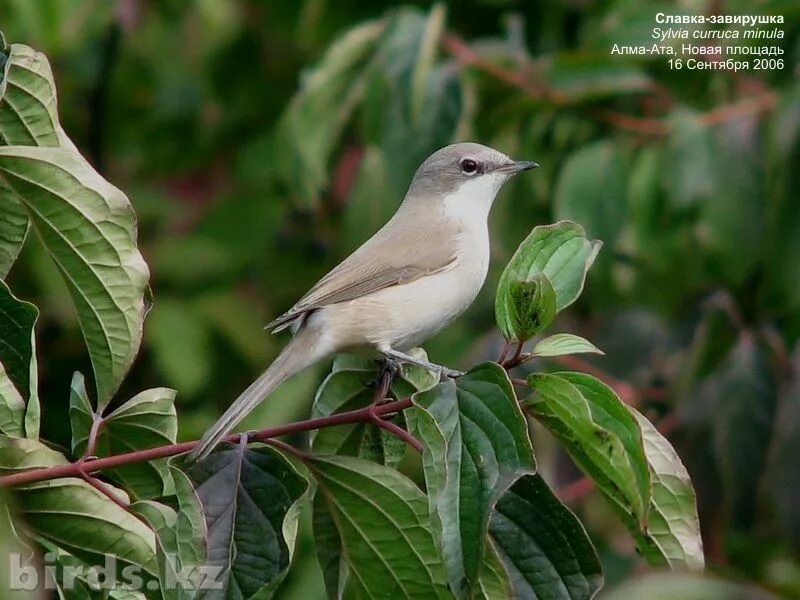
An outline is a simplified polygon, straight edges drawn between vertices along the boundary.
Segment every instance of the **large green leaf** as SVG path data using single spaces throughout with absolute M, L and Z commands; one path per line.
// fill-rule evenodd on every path
M 623 519 L 636 540 L 640 550 L 650 564 L 668 566 L 675 569 L 703 570 L 704 558 L 695 494 L 689 474 L 669 441 L 643 416 L 630 407 L 642 430 L 645 451 L 651 472 L 652 492 L 647 528 L 643 530 L 637 528 L 633 519 Z
M 562 168 L 555 190 L 555 215 L 561 219 L 570 219 L 580 223 L 585 227 L 589 235 L 598 237 L 608 244 L 613 244 L 620 232 L 625 219 L 626 210 L 627 178 L 626 160 L 618 145 L 611 141 L 600 141 L 580 148 L 566 162 Z
M 235 447 L 227 446 L 189 468 L 188 474 L 194 483 L 202 506 L 208 530 L 208 566 L 221 569 L 215 580 L 222 586 L 206 597 L 231 599 L 270 598 L 285 576 L 291 560 L 297 524 L 296 503 L 307 490 L 307 482 L 279 453 L 269 448 L 248 448 L 244 443 Z
M 300 89 L 281 118 L 276 141 L 278 166 L 284 179 L 303 201 L 314 204 L 328 182 L 329 160 L 346 125 L 364 94 L 364 68 L 370 57 L 376 42 L 386 25 L 385 21 L 372 21 L 354 28 L 332 44 L 317 65 L 302 77 Z
M 341 354 L 335 359 L 332 371 L 318 389 L 312 409 L 312 417 L 320 417 L 365 407 L 373 402 L 377 384 L 381 374 L 380 365 L 375 361 Z M 389 466 L 398 466 L 406 451 L 406 444 L 394 435 L 371 424 L 358 423 L 326 428 L 316 431 L 312 438 L 312 448 L 316 454 L 342 454 L 367 458 Z M 405 398 L 420 390 L 427 389 L 436 384 L 437 376 L 414 365 L 402 364 L 400 373 L 390 385 L 390 397 L 397 399 Z M 405 426 L 405 416 L 399 413 L 390 420 L 401 426 Z M 428 358 L 422 349 L 412 349 L 410 353 L 423 359 Z
M 22 204 L 18 201 L 13 192 L 4 182 L 0 180 L 0 280 L 6 277 L 21 250 L 29 228 L 29 220 Z
M 12 503 L 10 495 L 4 489 L 0 489 L 0 557 L 4 558 L 0 562 L 0 589 L 6 591 L 6 600 L 41 600 L 42 595 L 36 590 L 22 584 L 30 580 L 26 577 L 33 569 L 41 573 L 41 566 L 38 558 L 32 551 L 30 541 L 19 532 L 19 517 L 16 508 Z M 0 51 L 2 39 L 0 34 Z
M 38 378 L 36 357 L 34 327 L 39 313 L 34 305 L 20 300 L 13 296 L 5 283 L 0 280 L 0 432 L 17 437 L 38 437 L 39 425 L 39 403 L 37 389 Z
M 496 319 L 499 327 L 506 338 L 511 339 L 515 337 L 513 322 L 509 313 L 510 299 L 510 286 L 513 281 L 529 281 L 542 272 L 547 278 L 555 291 L 556 301 L 556 312 L 561 311 L 577 299 L 583 289 L 586 273 L 591 266 L 602 244 L 596 241 L 589 241 L 586 236 L 582 227 L 569 221 L 563 221 L 551 225 L 535 227 L 525 240 L 520 244 L 499 279 L 495 304 Z
M 528 380 L 535 393 L 525 401 L 530 413 L 546 426 L 563 444 L 575 463 L 593 479 L 613 505 L 633 514 L 640 527 L 646 526 L 650 499 L 650 475 L 644 450 L 641 431 L 636 420 L 611 389 L 591 376 L 580 373 L 564 372 L 551 374 L 539 373 L 531 375 Z
M 137 248 L 134 213 L 124 194 L 99 176 L 78 153 L 60 148 L 9 147 L 0 147 L 0 175 L 24 204 L 37 231 L 64 278 L 75 305 L 94 369 L 99 407 L 102 411 L 120 384 L 138 351 L 144 318 L 148 270 Z
M 433 389 L 414 395 L 415 413 L 421 413 L 422 422 L 411 427 L 425 445 L 424 467 L 431 512 L 436 514 L 441 531 L 440 542 L 451 588 L 460 597 L 469 597 L 477 584 L 479 571 L 484 560 L 486 534 L 492 508 L 508 487 L 523 474 L 535 470 L 535 463 L 525 420 L 506 372 L 497 364 L 487 362 L 454 381 L 449 379 Z M 437 428 L 429 426 L 432 419 Z
M 412 482 L 395 470 L 360 458 L 332 456 L 311 458 L 309 465 L 318 483 L 316 508 L 325 510 L 330 514 L 321 521 L 325 526 L 321 533 L 328 548 L 335 547 L 334 528 L 341 551 L 341 561 L 337 588 L 328 590 L 329 597 L 448 598 L 445 575 L 431 529 L 427 502 L 424 495 Z M 321 522 L 315 515 L 315 526 Z M 332 580 L 326 577 L 326 584 Z
M 155 539 L 153 532 L 137 518 L 80 478 L 62 478 L 24 485 L 16 489 L 28 529 L 34 534 L 48 540 L 89 564 L 104 565 L 106 555 L 114 555 L 121 563 L 142 566 L 146 572 L 154 576 L 157 574 Z M 65 464 L 67 460 L 63 455 L 34 440 L 0 436 L 0 474 L 11 474 L 19 471 Z M 109 490 L 125 501 L 126 497 L 122 490 L 108 485 Z
M 490 534 L 510 575 L 513 591 L 509 598 L 544 598 L 572 600 L 592 598 L 603 584 L 602 569 L 596 552 L 583 526 L 574 514 L 559 501 L 541 477 L 533 474 L 523 476 L 503 495 L 491 517 Z
M 164 388 L 155 388 L 141 392 L 104 417 L 94 414 L 87 396 L 83 375 L 76 372 L 73 377 L 70 393 L 70 420 L 72 431 L 72 451 L 79 455 L 84 454 L 92 424 L 95 419 L 102 419 L 93 454 L 99 456 L 109 456 L 174 443 L 177 435 L 177 419 L 174 404 L 175 390 Z M 108 474 L 118 481 L 138 499 L 159 498 L 170 491 L 169 472 L 164 459 L 125 465 L 109 470 Z
M 174 466 L 170 471 L 175 484 L 178 511 L 164 504 L 152 501 L 141 501 L 133 504 L 130 508 L 145 517 L 156 534 L 157 554 L 161 592 L 163 600 L 193 600 L 195 590 L 210 586 L 213 582 L 213 574 L 207 573 L 212 579 L 206 580 L 201 568 L 205 563 L 205 547 L 207 532 L 200 501 L 187 475 Z

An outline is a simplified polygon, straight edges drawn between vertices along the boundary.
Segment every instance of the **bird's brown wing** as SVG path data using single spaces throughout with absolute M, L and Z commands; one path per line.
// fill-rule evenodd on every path
M 265 329 L 277 332 L 287 327 L 304 314 L 327 305 L 343 302 L 362 297 L 388 287 L 404 284 L 446 268 L 455 260 L 455 252 L 452 244 L 436 243 L 449 237 L 427 223 L 412 234 L 404 235 L 402 231 L 392 227 L 388 233 L 385 227 L 319 281 L 288 311 L 268 324 Z M 408 239 L 417 240 L 417 244 L 407 245 Z M 403 239 L 407 244 L 398 243 Z

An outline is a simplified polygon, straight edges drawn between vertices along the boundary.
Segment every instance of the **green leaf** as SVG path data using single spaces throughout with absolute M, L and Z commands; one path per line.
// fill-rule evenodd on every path
M 479 573 L 476 595 L 485 600 L 505 600 L 513 597 L 513 591 L 509 575 L 491 540 L 486 544 L 486 554 Z
M 631 531 L 643 556 L 653 565 L 664 565 L 674 569 L 703 570 L 704 558 L 695 494 L 689 474 L 669 441 L 641 413 L 629 407 L 642 430 L 645 451 L 651 472 L 652 492 L 647 528 L 642 531 L 638 529 L 633 519 L 623 519 Z
M 636 420 L 611 389 L 591 376 L 580 373 L 562 372 L 553 374 L 535 373 L 527 379 L 535 393 L 525 401 L 528 411 L 547 427 L 564 445 L 566 450 L 578 466 L 590 476 L 612 504 L 633 515 L 640 526 L 646 525 L 650 498 L 650 475 L 644 450 L 641 431 Z
M 535 470 L 535 463 L 525 420 L 506 372 L 496 363 L 484 363 L 456 380 L 448 380 L 431 389 L 414 395 L 415 412 L 422 423 L 414 422 L 413 429 L 425 446 L 423 462 L 431 512 L 437 516 L 441 530 L 441 546 L 451 588 L 460 597 L 468 597 L 477 584 L 479 571 L 486 552 L 485 540 L 492 508 L 508 487 L 521 475 Z M 431 418 L 437 427 L 431 427 Z
M 324 56 L 314 68 L 303 74 L 299 90 L 280 119 L 276 142 L 279 174 L 296 194 L 306 203 L 315 203 L 328 183 L 329 161 L 343 131 L 364 94 L 364 69 L 372 54 L 375 45 L 386 25 L 385 21 L 371 21 L 354 28 L 330 45 Z
M 0 179 L 0 279 L 5 279 L 19 254 L 26 238 L 29 227 L 29 220 L 23 207 L 14 195 L 13 191 Z
M 81 456 L 85 451 L 93 419 L 102 419 L 94 452 L 98 456 L 110 456 L 175 443 L 177 432 L 177 421 L 174 403 L 176 391 L 166 388 L 155 388 L 141 392 L 104 417 L 93 414 L 87 395 L 83 376 L 76 372 L 73 377 L 70 395 L 70 419 L 72 430 L 72 452 Z M 170 489 L 171 483 L 165 459 L 120 466 L 106 472 L 119 482 L 138 499 L 149 499 L 164 496 Z
M 200 568 L 205 562 L 205 544 L 207 533 L 200 502 L 187 475 L 174 466 L 170 470 L 175 482 L 178 510 L 154 501 L 142 501 L 132 504 L 131 508 L 146 518 L 156 535 L 157 555 L 161 585 L 161 593 L 164 600 L 191 600 L 195 595 L 195 590 L 201 589 L 204 584 L 204 576 Z
M 318 389 L 312 409 L 312 417 L 316 418 L 357 409 L 370 405 L 374 400 L 377 383 L 381 374 L 380 365 L 375 361 L 347 355 L 340 355 L 335 359 L 332 371 Z M 314 432 L 312 439 L 312 448 L 316 454 L 340 454 L 357 456 L 395 467 L 402 461 L 407 449 L 405 443 L 392 434 L 373 425 L 358 423 L 325 428 Z M 436 384 L 437 376 L 414 365 L 403 364 L 398 378 L 394 378 L 388 394 L 395 399 L 406 398 L 418 390 L 427 389 Z M 399 413 L 389 420 L 400 426 L 405 426 L 405 416 Z M 428 359 L 423 349 L 411 349 L 410 354 L 423 359 Z
M 0 558 L 0 588 L 6 592 L 5 600 L 41 600 L 42 596 L 40 590 L 30 589 L 20 589 L 20 576 L 24 573 L 30 573 L 30 569 L 35 569 L 41 574 L 41 566 L 39 557 L 33 552 L 31 542 L 19 529 L 19 517 L 16 506 L 12 504 L 11 498 L 5 489 L 0 489 Z M 0 33 L 0 50 L 2 50 L 2 37 Z M 22 568 L 15 573 L 14 566 Z
M 413 174 L 421 162 L 434 151 L 453 141 L 463 117 L 465 101 L 459 71 L 440 61 L 436 62 L 436 44 L 443 27 L 444 11 L 438 4 L 427 13 L 409 8 L 398 10 L 389 22 L 375 52 L 366 86 L 363 114 L 366 143 L 381 148 L 384 164 L 391 166 L 386 171 L 391 193 L 386 195 L 395 202 L 403 195 Z
M 7 145 L 42 146 L 74 148 L 60 126 L 58 117 L 56 91 L 51 68 L 45 55 L 21 44 L 12 44 L 0 81 L 0 140 Z
M 684 600 L 777 600 L 778 596 L 769 592 L 759 585 L 733 581 L 711 576 L 704 577 L 696 574 L 650 573 L 629 579 L 616 586 L 602 597 L 606 600 L 673 600 L 677 598 Z
M 61 478 L 21 486 L 16 489 L 29 531 L 51 542 L 89 564 L 103 566 L 107 554 L 114 555 L 122 564 L 141 565 L 148 574 L 156 575 L 155 539 L 152 531 L 135 517 L 83 480 L 75 478 Z M 34 440 L 0 436 L 0 474 L 4 475 L 34 468 L 55 466 L 68 463 L 63 455 Z M 124 491 L 109 485 L 111 491 L 126 500 Z
M 212 454 L 206 459 L 190 467 L 188 471 L 200 500 L 208 529 L 208 566 L 222 568 L 216 580 L 222 584 L 222 588 L 214 593 L 222 598 L 269 598 L 285 576 L 291 560 L 297 523 L 297 510 L 293 508 L 306 491 L 308 482 L 279 453 L 269 448 L 248 448 L 243 444 L 233 447 L 228 445 Z
M 329 597 L 448 598 L 445 576 L 430 525 L 427 503 L 424 495 L 412 482 L 395 470 L 359 458 L 335 456 L 327 457 L 314 456 L 308 464 L 318 483 L 317 493 L 329 513 L 339 538 L 342 562 L 337 588 L 328 590 Z M 332 531 L 329 520 L 323 534 L 326 545 L 331 546 Z
M 571 354 L 588 353 L 605 354 L 586 339 L 576 335 L 565 333 L 552 335 L 541 340 L 535 345 L 532 355 L 542 357 L 559 356 Z
M 598 237 L 608 244 L 614 244 L 625 220 L 626 211 L 627 177 L 626 159 L 616 143 L 608 140 L 593 143 L 582 147 L 571 156 L 563 166 L 557 182 L 554 194 L 555 214 L 559 219 L 570 219 L 582 224 L 590 235 Z
M 121 383 L 139 348 L 144 317 L 148 270 L 136 246 L 135 216 L 124 194 L 100 177 L 78 153 L 60 148 L 0 147 L 0 175 L 25 205 L 34 226 L 66 282 L 75 305 L 94 369 L 99 409 L 104 408 Z
M 495 305 L 496 318 L 499 328 L 507 339 L 514 339 L 514 329 L 508 310 L 510 304 L 509 295 L 511 282 L 515 280 L 530 281 L 539 273 L 546 275 L 555 292 L 557 313 L 575 301 L 583 289 L 586 273 L 591 266 L 602 244 L 596 241 L 592 242 L 587 239 L 582 227 L 569 221 L 563 221 L 551 225 L 535 227 L 525 240 L 520 244 L 499 279 Z
M 546 275 L 542 273 L 537 273 L 528 281 L 514 279 L 509 282 L 507 298 L 508 304 L 507 313 L 512 324 L 514 335 L 513 339 L 523 343 L 547 327 L 552 321 L 556 313 L 556 300 L 555 291 Z
M 501 498 L 492 515 L 490 527 L 491 537 L 510 575 L 513 593 L 507 597 L 520 598 L 591 599 L 603 585 L 602 569 L 596 552 L 583 526 L 574 514 L 559 501 L 541 477 L 533 474 L 523 476 Z
M 0 281 L 0 432 L 17 437 L 27 436 L 33 438 L 38 437 L 39 425 L 39 402 L 37 388 L 38 376 L 35 349 L 35 334 L 34 329 L 38 314 L 37 308 L 32 304 L 20 300 L 15 297 L 4 282 Z

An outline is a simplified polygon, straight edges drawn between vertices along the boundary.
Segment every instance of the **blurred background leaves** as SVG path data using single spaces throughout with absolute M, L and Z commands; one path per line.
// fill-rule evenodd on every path
M 800 41 L 800 4 L 777 0 L 680 3 L 473 0 L 435 7 L 387 2 L 144 0 L 0 0 L 0 26 L 9 41 L 25 43 L 46 53 L 56 74 L 63 127 L 99 171 L 128 195 L 139 217 L 140 246 L 151 269 L 156 303 L 146 322 L 143 350 L 116 399 L 156 386 L 175 387 L 181 439 L 197 438 L 234 396 L 265 367 L 283 342 L 260 329 L 392 215 L 419 160 L 449 141 L 471 139 L 495 146 L 516 158 L 537 160 L 542 168 L 509 184 L 492 212 L 493 262 L 486 288 L 467 314 L 426 346 L 432 360 L 456 367 L 496 357 L 502 342 L 493 330 L 493 288 L 511 253 L 534 225 L 570 217 L 605 244 L 575 309 L 558 317 L 552 329 L 587 336 L 607 353 L 581 365 L 600 370 L 675 442 L 698 490 L 707 559 L 712 569 L 788 595 L 800 593 L 800 407 L 798 388 L 800 317 Z M 655 12 L 671 13 L 784 14 L 784 68 L 773 71 L 669 71 L 663 56 L 610 56 L 611 44 L 650 43 Z M 72 373 L 92 370 L 66 292 L 36 236 L 30 236 L 9 280 L 17 295 L 41 307 L 37 330 L 44 437 L 69 445 L 68 396 Z M 574 504 L 599 547 L 610 584 L 633 575 L 632 547 L 590 496 Z M 316 369 L 290 383 L 252 417 L 262 426 L 304 417 L 325 369 Z M 307 557 L 288 574 L 282 597 L 310 597 L 322 590 L 309 539 L 301 535 L 297 557 Z M 569 485 L 576 472 L 539 429 L 536 440 L 541 470 L 554 485 Z M 532 361 L 532 370 L 559 366 L 556 358 Z

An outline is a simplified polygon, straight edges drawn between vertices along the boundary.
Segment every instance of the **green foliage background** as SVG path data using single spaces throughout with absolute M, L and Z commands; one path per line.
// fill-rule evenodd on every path
M 63 127 L 104 176 L 127 193 L 139 217 L 139 245 L 150 267 L 157 301 L 146 322 L 143 349 L 118 397 L 161 385 L 176 388 L 181 439 L 195 439 L 272 358 L 284 340 L 263 334 L 261 326 L 294 302 L 313 282 L 368 236 L 393 212 L 418 162 L 437 147 L 458 139 L 473 139 L 541 164 L 539 171 L 518 178 L 505 189 L 492 214 L 493 266 L 486 288 L 466 315 L 426 346 L 432 360 L 457 367 L 496 357 L 502 341 L 494 331 L 493 293 L 503 265 L 533 225 L 571 217 L 605 243 L 577 305 L 558 321 L 556 329 L 586 335 L 607 353 L 591 362 L 627 387 L 642 413 L 670 420 L 674 440 L 697 489 L 708 562 L 713 569 L 787 594 L 800 593 L 800 385 L 800 134 L 798 4 L 787 2 L 724 2 L 727 14 L 784 14 L 784 69 L 772 72 L 668 71 L 663 57 L 611 57 L 611 43 L 649 43 L 656 11 L 700 15 L 720 8 L 717 3 L 555 2 L 538 3 L 492 0 L 453 3 L 446 11 L 384 2 L 162 1 L 0 0 L 0 27 L 8 38 L 47 53 L 56 76 Z M 69 297 L 35 236 L 31 235 L 8 280 L 18 296 L 40 307 L 37 335 L 44 437 L 69 447 L 68 388 L 73 371 L 92 372 Z M 629 578 L 636 562 L 627 535 L 592 495 L 574 504 L 600 550 L 609 584 Z M 247 421 L 261 426 L 305 418 L 326 364 L 286 384 Z M 307 528 L 302 528 L 294 566 L 279 596 L 316 597 L 322 584 Z M 555 486 L 571 482 L 576 473 L 545 432 L 536 432 L 539 468 Z

